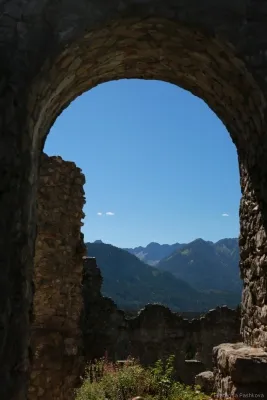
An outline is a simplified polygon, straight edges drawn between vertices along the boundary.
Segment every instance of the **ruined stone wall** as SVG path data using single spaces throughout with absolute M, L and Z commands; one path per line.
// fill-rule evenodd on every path
M 212 351 L 214 346 L 226 342 L 235 342 L 240 339 L 239 333 L 240 325 L 240 318 L 236 311 L 225 307 L 219 307 L 210 311 L 204 316 L 198 319 L 194 319 L 190 321 L 172 312 L 168 308 L 158 305 L 148 305 L 142 310 L 137 318 L 129 321 L 129 335 L 131 343 L 132 353 L 135 357 L 139 356 L 143 363 L 148 365 L 160 358 L 165 358 L 172 354 L 176 354 L 177 368 L 179 374 L 183 368 L 184 360 L 191 359 L 196 359 L 202 362 L 206 369 L 212 368 Z
M 253 160 L 248 160 L 246 166 L 241 167 L 241 186 L 242 190 L 247 189 L 243 195 L 240 208 L 240 236 L 239 240 L 240 250 L 240 270 L 244 285 L 242 296 L 242 310 L 241 329 L 244 343 L 249 346 L 256 347 L 261 347 L 267 350 L 267 248 L 266 244 L 267 238 L 267 211 L 262 210 L 262 205 L 257 205 L 257 192 L 263 191 L 266 196 L 266 187 L 262 185 L 252 187 L 251 181 L 251 177 L 248 173 L 247 168 L 252 169 L 255 176 L 262 172 L 253 169 Z M 251 220 L 251 215 L 255 215 L 259 209 L 259 215 Z M 265 157 L 267 145 L 262 149 Z
M 79 168 L 73 162 L 65 162 L 59 157 L 49 157 L 43 154 L 41 164 L 37 206 L 38 220 L 38 229 L 36 242 L 35 269 L 34 322 L 32 328 L 31 346 L 33 355 L 33 363 L 28 396 L 29 400 L 68 400 L 73 398 L 73 389 L 77 384 L 77 380 L 83 369 L 83 360 L 81 352 L 81 341 L 80 318 L 82 306 L 81 286 L 82 268 L 82 258 L 85 253 L 85 249 L 80 231 L 81 221 L 84 216 L 82 209 L 85 201 L 83 187 L 85 179 Z
M 83 323 L 85 354 L 87 360 L 102 357 L 106 352 L 111 360 L 125 359 L 130 355 L 139 359 L 143 365 L 150 365 L 159 359 L 166 359 L 170 354 L 175 354 L 177 376 L 183 381 L 189 383 L 190 369 L 195 368 L 195 364 L 189 364 L 184 361 L 189 358 L 194 358 L 201 362 L 203 371 L 212 368 L 212 350 L 214 346 L 227 342 L 236 342 L 240 340 L 240 312 L 223 307 L 212 310 L 202 317 L 190 321 L 160 305 L 148 305 L 133 318 L 127 318 L 123 311 L 119 310 L 111 299 L 106 298 L 101 295 L 102 276 L 94 258 L 86 258 L 84 265 L 83 292 L 85 307 L 85 311 Z

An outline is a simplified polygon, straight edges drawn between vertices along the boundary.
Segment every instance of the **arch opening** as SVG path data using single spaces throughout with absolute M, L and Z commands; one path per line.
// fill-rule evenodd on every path
M 240 188 L 238 178 L 238 166 L 235 148 L 229 140 L 223 126 L 210 110 L 198 99 L 174 86 L 157 81 L 147 81 L 126 80 L 101 85 L 83 96 L 60 117 L 49 136 L 46 154 L 59 154 L 66 160 L 74 160 L 86 176 L 85 194 L 89 201 L 85 205 L 85 241 L 91 249 L 88 256 L 96 256 L 99 263 L 102 249 L 106 245 L 106 252 L 114 250 L 111 257 L 115 266 L 117 256 L 121 256 L 109 244 L 121 249 L 144 246 L 151 242 L 189 244 L 199 238 L 215 242 L 223 238 L 238 236 L 238 207 L 240 199 Z M 99 266 L 105 268 L 104 279 L 104 294 L 112 297 L 105 280 L 108 270 L 103 257 Z M 136 308 L 128 310 L 133 313 L 147 304 L 150 299 L 139 302 L 135 294 Z M 125 307 L 123 290 L 115 301 L 121 308 Z M 233 305 L 224 300 L 206 306 L 212 308 L 220 304 Z M 155 266 L 160 259 L 141 259 Z M 221 287 L 200 287 L 204 290 L 221 290 Z M 173 305 L 173 311 L 189 311 L 188 307 L 182 310 Z M 222 213 L 227 206 L 230 218 Z M 231 197 L 225 192 L 234 189 L 234 193 Z M 232 290 L 227 282 L 223 290 Z M 105 243 L 92 243 L 99 238 Z M 163 304 L 172 307 L 165 299 Z M 93 115 L 86 113 L 90 107 Z M 233 176 L 229 186 L 229 174 Z M 214 212 L 214 203 L 219 204 Z M 168 99 L 175 104 L 167 104 Z M 213 191 L 209 184 L 213 181 Z M 195 282 L 195 290 L 199 288 Z M 161 300 L 153 298 L 157 302 Z

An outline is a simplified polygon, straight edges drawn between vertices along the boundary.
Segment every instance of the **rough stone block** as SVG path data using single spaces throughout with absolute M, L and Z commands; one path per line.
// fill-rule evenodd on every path
M 218 395 L 237 395 L 241 397 L 249 394 L 253 397 L 258 396 L 258 397 L 267 396 L 267 354 L 263 349 L 251 347 L 243 343 L 230 344 L 226 343 L 215 347 L 213 353 L 215 369 L 214 368 L 215 378 L 215 384 Z
M 186 360 L 185 359 L 183 368 L 179 371 L 179 375 L 183 383 L 187 385 L 193 385 L 195 382 L 195 376 L 197 375 L 205 370 L 205 366 L 204 365 L 201 361 L 195 360 Z
M 209 394 L 213 393 L 214 389 L 215 380 L 214 379 L 214 375 L 212 371 L 205 371 L 195 376 L 195 384 L 199 386 L 201 389 L 201 391 L 207 394 Z

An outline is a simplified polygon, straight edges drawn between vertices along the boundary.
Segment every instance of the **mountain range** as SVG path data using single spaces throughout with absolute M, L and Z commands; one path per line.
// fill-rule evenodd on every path
M 155 242 L 151 242 L 146 247 L 138 246 L 140 247 L 131 248 L 127 248 L 123 249 L 135 255 L 136 255 L 139 259 L 150 265 L 154 266 L 158 264 L 162 259 L 167 257 L 177 250 L 183 247 L 185 245 L 183 244 L 176 243 L 171 245 L 167 244 L 164 244 L 160 245 L 160 244 Z
M 187 244 L 180 245 L 175 243 L 176 249 L 171 253 L 157 262 L 156 267 L 161 270 L 171 272 L 174 276 L 183 280 L 196 289 L 203 291 L 211 289 L 225 291 L 240 291 L 243 283 L 239 277 L 239 254 L 238 239 L 232 238 L 230 239 L 223 239 L 215 243 L 201 239 L 197 239 Z M 154 254 L 158 256 L 159 252 L 158 250 L 154 253 L 144 250 L 151 259 Z M 149 244 L 146 248 L 152 250 Z M 163 245 L 165 250 L 165 245 Z
M 148 303 L 158 303 L 166 305 L 175 311 L 198 311 L 202 312 L 223 304 L 234 307 L 241 301 L 241 282 L 238 268 L 239 252 L 237 239 L 224 239 L 216 243 L 209 242 L 198 239 L 188 244 L 160 245 L 156 243 L 152 243 L 145 248 L 123 249 L 104 243 L 100 240 L 86 244 L 88 256 L 96 257 L 97 263 L 102 272 L 103 280 L 102 294 L 112 298 L 121 309 L 136 310 L 144 306 Z M 147 257 L 153 261 L 157 260 L 156 267 L 146 264 L 142 259 Z M 131 254 L 135 251 L 139 256 Z

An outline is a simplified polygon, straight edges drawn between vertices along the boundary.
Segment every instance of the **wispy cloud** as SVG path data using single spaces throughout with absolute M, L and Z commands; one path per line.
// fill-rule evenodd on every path
M 228 213 L 224 213 L 223 212 L 222 217 L 229 217 L 229 214 Z
M 103 212 L 105 213 L 101 212 L 97 212 L 97 216 L 103 216 L 104 218 L 105 215 L 109 216 L 113 216 L 116 214 L 113 212 Z

